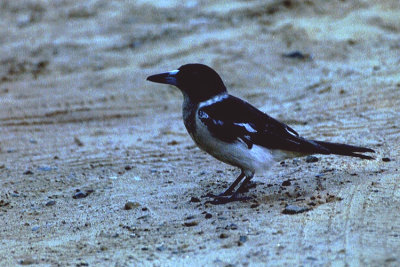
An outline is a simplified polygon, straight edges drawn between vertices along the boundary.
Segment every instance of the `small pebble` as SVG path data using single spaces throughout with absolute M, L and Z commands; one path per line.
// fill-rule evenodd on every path
M 167 248 L 163 245 L 156 247 L 156 250 L 160 252 L 167 250 L 165 249 Z
M 56 201 L 55 200 L 51 200 L 49 201 L 44 205 L 47 206 L 52 206 L 56 204 Z
M 167 143 L 169 145 L 175 145 L 179 144 L 177 141 L 173 140 Z
M 141 205 L 139 203 L 130 201 L 127 201 L 124 206 L 125 211 L 126 210 L 130 210 L 138 207 Z
M 194 221 L 190 221 L 184 222 L 184 226 L 189 227 L 197 226 L 198 225 L 198 221 L 192 220 Z
M 76 192 L 73 196 L 73 199 L 78 199 L 85 198 L 89 195 L 87 193 L 80 191 Z
M 119 233 L 115 233 L 110 237 L 114 238 L 118 238 L 119 237 Z
M 293 51 L 293 52 L 282 54 L 282 56 L 287 58 L 296 59 L 302 60 L 311 59 L 311 56 L 308 54 L 304 53 L 300 51 Z
M 5 207 L 10 205 L 10 202 L 7 202 L 3 200 L 0 200 L 0 207 Z
M 282 182 L 282 186 L 290 186 L 291 184 L 290 180 L 286 180 Z
M 137 218 L 138 220 L 147 219 L 151 216 L 148 215 L 144 215 L 142 216 L 141 216 Z
M 212 214 L 208 213 L 205 214 L 205 219 L 208 219 L 212 218 Z
M 53 168 L 49 166 L 42 166 L 38 167 L 38 170 L 41 171 L 49 171 L 53 170 Z
M 192 202 L 196 203 L 200 202 L 200 199 L 196 197 L 191 197 L 190 202 Z
M 80 189 L 76 189 L 76 193 L 73 196 L 74 200 L 75 199 L 85 198 L 94 192 L 94 191 L 95 190 L 91 189 L 86 190 L 86 192 L 81 191 Z
M 127 170 L 127 171 L 132 169 L 133 168 L 129 165 L 127 165 L 126 167 L 125 165 L 125 170 Z
M 386 157 L 382 158 L 382 161 L 385 162 L 389 162 L 392 160 L 390 159 L 391 158 Z
M 285 208 L 282 212 L 282 214 L 288 214 L 290 215 L 302 213 L 310 210 L 309 208 L 297 206 L 295 205 L 289 205 L 285 207 Z
M 252 208 L 256 208 L 260 205 L 258 203 L 254 203 L 249 207 Z
M 243 235 L 242 234 L 239 238 L 239 242 L 241 243 L 245 243 L 248 239 L 248 237 Z
M 31 175 L 34 173 L 30 170 L 25 171 L 23 174 L 26 175 Z
M 81 147 L 85 145 L 84 144 L 76 135 L 74 138 L 74 140 L 75 144 Z
M 225 233 L 221 233 L 219 236 L 219 238 L 223 239 L 228 238 L 228 235 Z
M 36 263 L 36 261 L 31 257 L 29 256 L 25 258 L 20 260 L 19 263 L 21 265 L 31 265 Z
M 314 156 L 308 155 L 310 156 L 307 156 L 305 160 L 307 163 L 311 163 L 318 162 L 318 158 Z
M 228 230 L 237 230 L 238 228 L 239 227 L 235 224 L 233 223 L 231 224 L 226 226 L 225 229 Z

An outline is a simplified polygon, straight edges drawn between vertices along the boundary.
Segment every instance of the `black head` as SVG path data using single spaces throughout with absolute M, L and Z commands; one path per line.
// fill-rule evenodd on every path
M 175 85 L 177 87 L 193 101 L 201 102 L 221 93 L 226 92 L 226 88 L 217 72 L 205 65 L 201 64 L 188 64 L 182 66 L 177 70 L 154 75 L 148 77 L 147 80 L 158 83 Z

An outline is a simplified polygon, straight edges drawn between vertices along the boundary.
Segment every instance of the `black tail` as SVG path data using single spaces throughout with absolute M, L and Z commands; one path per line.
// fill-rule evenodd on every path
M 329 150 L 330 154 L 334 154 L 347 156 L 358 157 L 364 159 L 375 159 L 372 157 L 361 154 L 358 154 L 361 153 L 368 152 L 375 153 L 375 151 L 371 149 L 367 148 L 349 145 L 343 144 L 320 141 L 313 140 L 313 142 L 314 142 L 320 145 Z M 359 152 L 359 153 L 355 153 L 355 152 Z

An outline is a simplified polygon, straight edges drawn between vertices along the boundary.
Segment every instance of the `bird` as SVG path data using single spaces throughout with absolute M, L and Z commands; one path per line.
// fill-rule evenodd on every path
M 355 157 L 363 159 L 373 159 L 373 157 L 362 153 L 374 153 L 375 151 L 369 148 L 325 141 L 310 140 L 300 136 L 296 131 L 289 126 L 271 117 L 245 101 L 228 93 L 227 89 L 218 73 L 207 65 L 196 63 L 183 65 L 175 70 L 149 76 L 147 80 L 152 82 L 172 85 L 178 88 L 183 94 L 183 100 L 182 111 L 184 124 L 189 134 L 198 147 L 219 160 L 240 169 L 240 174 L 226 190 L 218 195 L 211 195 L 215 198 L 210 202 L 216 205 L 249 198 L 239 197 L 256 172 L 264 172 L 271 168 L 273 164 L 287 159 L 315 154 L 329 155 L 330 154 Z

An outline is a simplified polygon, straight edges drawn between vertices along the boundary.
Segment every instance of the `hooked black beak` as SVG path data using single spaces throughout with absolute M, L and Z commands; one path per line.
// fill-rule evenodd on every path
M 153 82 L 165 84 L 177 85 L 177 80 L 176 75 L 179 71 L 177 70 L 176 70 L 168 72 L 154 75 L 147 77 L 147 80 Z

